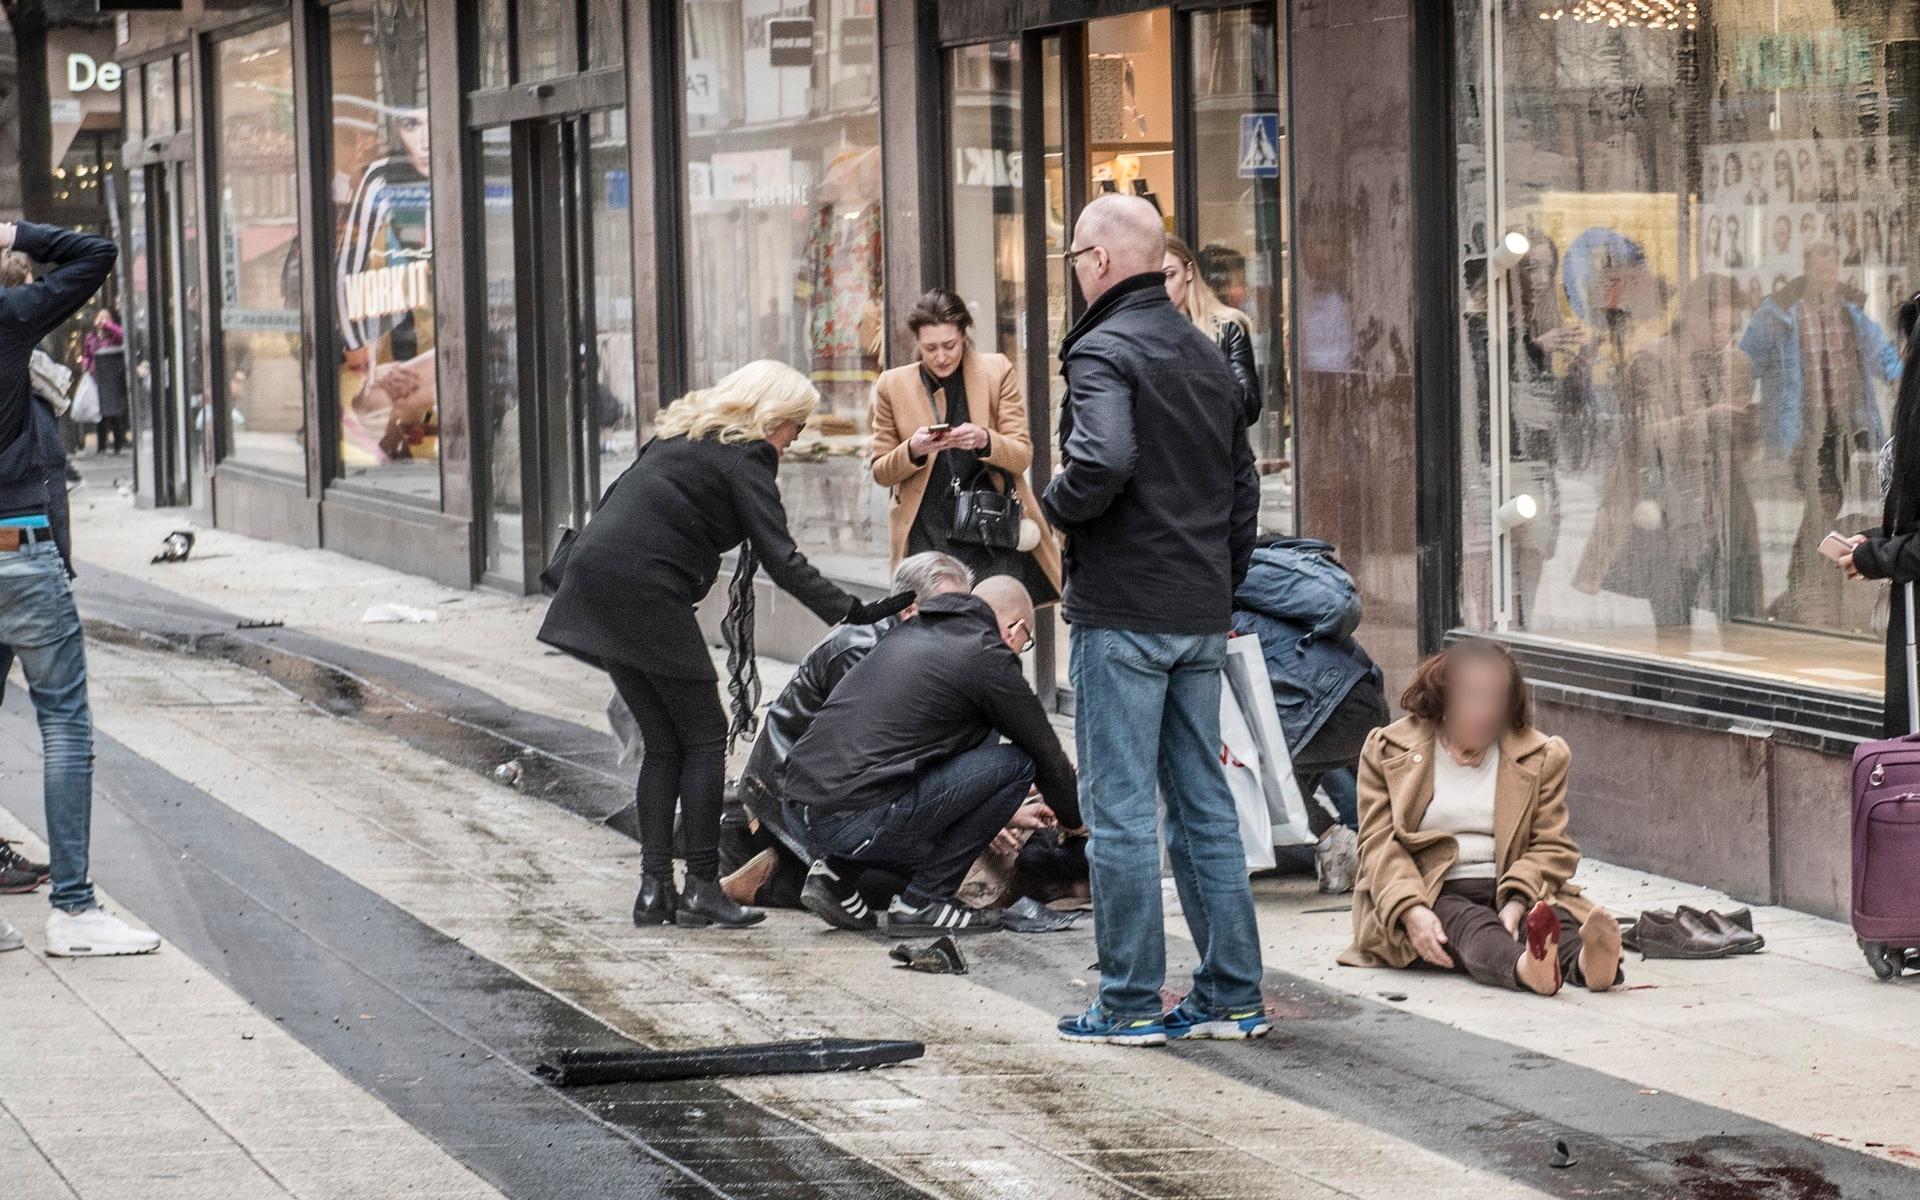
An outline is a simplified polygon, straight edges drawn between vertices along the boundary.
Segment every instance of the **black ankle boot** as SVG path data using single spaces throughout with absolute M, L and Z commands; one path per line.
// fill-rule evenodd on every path
M 633 915 L 635 926 L 669 925 L 675 923 L 676 905 L 676 893 L 671 875 L 663 876 L 643 875 L 641 886 L 634 905 Z
M 711 925 L 738 928 L 755 925 L 766 919 L 763 910 L 743 907 L 726 895 L 717 880 L 688 875 L 677 902 L 676 922 L 683 927 L 703 927 Z

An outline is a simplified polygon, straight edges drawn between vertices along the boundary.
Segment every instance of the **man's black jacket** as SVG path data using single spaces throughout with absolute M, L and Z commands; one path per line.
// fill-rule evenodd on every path
M 805 838 L 786 827 L 785 811 L 780 803 L 786 766 L 795 744 L 808 732 L 823 705 L 850 671 L 871 652 L 882 636 L 901 622 L 894 617 L 871 625 L 838 625 L 812 647 L 767 712 L 739 780 L 739 797 L 746 809 L 797 854 L 805 856 Z
M 996 731 L 1034 759 L 1041 794 L 1066 828 L 1082 825 L 1074 772 L 1039 701 L 1023 675 L 1018 658 L 1004 644 L 991 606 L 967 593 L 934 596 L 919 606 L 918 615 L 886 635 L 837 686 L 789 757 L 783 798 L 814 813 L 863 810 L 889 804 L 907 794 L 924 771 L 958 754 L 979 747 Z
M 1233 592 L 1245 575 L 1257 531 L 1259 485 L 1244 422 L 1241 387 L 1220 348 L 1172 306 L 1158 273 L 1130 277 L 1103 295 L 1068 333 L 1061 350 L 1068 389 L 1059 424 L 1062 465 L 1040 500 L 1048 518 L 1066 534 L 1064 615 L 1068 622 L 1147 633 L 1192 634 L 1226 633 L 1230 627 Z
M 22 287 L 0 288 L 0 515 L 44 512 L 48 509 L 47 474 L 58 466 L 44 460 L 40 440 L 34 436 L 29 361 L 35 346 L 83 305 L 109 275 L 118 251 L 109 239 L 56 227 L 18 222 L 12 249 L 42 264 L 44 272 L 33 282 Z

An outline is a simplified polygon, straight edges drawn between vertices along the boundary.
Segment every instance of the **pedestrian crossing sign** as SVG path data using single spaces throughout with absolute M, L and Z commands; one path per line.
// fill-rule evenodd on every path
M 1279 126 L 1278 113 L 1245 113 L 1241 115 L 1238 175 L 1242 178 L 1256 178 L 1273 179 L 1279 177 Z

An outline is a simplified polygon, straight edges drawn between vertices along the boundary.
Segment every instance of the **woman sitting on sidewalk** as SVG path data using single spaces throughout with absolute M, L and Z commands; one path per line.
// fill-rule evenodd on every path
M 1354 893 L 1354 942 L 1338 959 L 1345 966 L 1404 967 L 1422 961 L 1442 969 L 1459 970 L 1488 985 L 1554 995 L 1566 979 L 1600 992 L 1620 983 L 1620 925 L 1570 884 L 1581 857 L 1567 832 L 1566 783 L 1570 753 L 1564 741 L 1533 729 L 1527 688 L 1517 665 L 1504 647 L 1488 641 L 1464 641 L 1423 661 L 1401 702 L 1411 715 L 1369 736 L 1359 767 L 1360 877 Z

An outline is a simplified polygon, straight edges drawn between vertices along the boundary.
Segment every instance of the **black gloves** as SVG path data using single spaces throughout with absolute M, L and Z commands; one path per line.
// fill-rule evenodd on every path
M 912 592 L 902 592 L 885 598 L 867 603 L 855 603 L 844 619 L 844 623 L 858 625 L 869 625 L 900 613 L 916 601 Z

